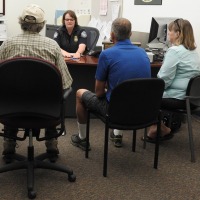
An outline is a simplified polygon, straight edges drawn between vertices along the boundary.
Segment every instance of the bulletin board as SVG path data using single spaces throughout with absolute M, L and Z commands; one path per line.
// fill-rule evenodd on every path
M 116 4 L 118 4 L 120 5 L 119 16 L 117 17 L 122 17 L 122 10 L 123 0 L 108 0 L 108 10 L 106 15 L 101 15 L 99 14 L 100 10 L 100 1 L 102 0 L 69 0 L 68 7 L 73 10 L 74 10 L 77 15 L 84 15 L 84 14 L 88 15 L 88 14 L 92 16 L 92 17 L 99 18 L 99 19 L 104 21 L 108 21 L 112 20 L 112 6 Z
M 93 0 L 91 5 L 92 7 L 91 12 L 91 16 L 97 18 L 98 18 L 102 21 L 112 21 L 112 6 L 116 4 L 119 4 L 120 5 L 119 12 L 119 16 L 117 17 L 122 17 L 122 12 L 123 0 L 108 0 L 108 10 L 106 15 L 101 15 L 99 14 L 100 8 L 100 1 L 102 0 Z
M 122 17 L 122 10 L 123 0 L 79 0 L 73 1 L 75 0 L 69 0 L 68 7 L 73 10 L 74 10 L 77 15 L 90 15 L 92 21 L 92 18 L 96 18 L 94 19 L 99 21 L 98 22 L 97 24 L 93 26 L 94 25 L 89 24 L 89 26 L 95 27 L 100 31 L 100 35 L 97 45 L 100 46 L 102 45 L 102 41 L 107 40 L 110 38 L 110 32 L 109 28 L 111 27 L 111 21 L 113 21 L 113 7 L 116 7 L 114 6 L 119 5 L 119 12 L 117 17 Z M 100 12 L 100 6 L 102 2 L 107 2 L 107 11 L 105 15 L 102 15 Z M 100 20 L 100 24 L 99 22 Z
M 92 19 L 95 18 L 93 19 L 97 20 L 97 24 L 95 27 L 100 31 L 100 35 L 99 39 L 97 43 L 98 46 L 101 46 L 103 41 L 109 41 L 110 37 L 110 33 L 111 25 L 113 20 L 118 17 L 122 17 L 122 12 L 123 0 L 93 0 L 91 6 L 92 4 L 91 15 Z M 102 3 L 104 3 L 107 2 L 107 12 L 103 14 L 99 11 L 103 11 L 100 8 L 105 5 L 102 5 Z M 116 4 L 119 9 L 117 10 L 119 11 L 118 16 L 114 15 L 113 14 L 116 6 Z

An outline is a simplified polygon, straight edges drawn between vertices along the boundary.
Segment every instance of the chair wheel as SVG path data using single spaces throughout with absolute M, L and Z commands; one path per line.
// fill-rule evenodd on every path
M 28 191 L 28 197 L 29 199 L 33 199 L 36 198 L 36 192 L 32 190 Z
M 77 177 L 73 174 L 69 175 L 68 176 L 68 180 L 71 182 L 75 182 L 76 178 Z

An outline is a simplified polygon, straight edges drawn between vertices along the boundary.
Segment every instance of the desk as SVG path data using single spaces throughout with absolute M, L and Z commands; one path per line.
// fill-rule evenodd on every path
M 76 110 L 75 112 L 76 106 L 76 91 L 79 89 L 83 88 L 87 89 L 91 91 L 94 91 L 95 83 L 95 74 L 98 61 L 98 58 L 86 55 L 86 56 L 81 57 L 79 60 L 75 60 L 67 58 L 65 60 L 68 67 L 70 73 L 73 79 L 73 81 L 72 85 L 73 91 L 72 93 L 67 100 L 66 117 L 76 117 Z M 151 69 L 152 77 L 156 77 L 158 71 L 161 65 L 161 63 L 157 62 L 151 64 Z
M 113 42 L 107 41 L 103 41 L 102 44 L 103 44 L 103 48 L 104 50 L 113 46 L 114 45 Z M 132 44 L 140 47 L 141 45 L 141 43 L 139 42 L 132 42 Z
M 68 67 L 68 69 L 73 79 L 73 81 L 72 86 L 73 90 L 70 96 L 69 96 L 67 100 L 66 111 L 66 117 L 76 117 L 76 110 L 75 112 L 76 106 L 76 91 L 81 88 L 84 88 L 89 90 L 94 91 L 95 83 L 95 74 L 98 61 L 98 58 L 90 56 L 84 56 L 79 59 L 81 60 L 74 60 L 66 58 L 65 60 Z
M 96 67 L 98 62 L 98 58 L 96 57 L 85 55 L 87 56 L 83 56 L 79 59 L 77 59 L 65 58 L 65 60 L 67 65 L 73 65 L 80 66 L 78 65 L 85 66 Z

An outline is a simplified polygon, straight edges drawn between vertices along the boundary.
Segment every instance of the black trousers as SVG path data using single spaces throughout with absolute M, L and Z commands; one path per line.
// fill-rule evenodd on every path
M 185 100 L 181 100 L 173 98 L 163 98 L 162 101 L 161 105 L 161 109 L 167 110 L 180 109 L 186 109 L 186 105 Z

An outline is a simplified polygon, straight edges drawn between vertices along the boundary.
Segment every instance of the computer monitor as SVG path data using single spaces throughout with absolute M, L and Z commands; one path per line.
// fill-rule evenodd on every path
M 170 45 L 168 38 L 168 34 L 167 33 L 168 29 L 168 25 L 173 21 L 177 19 L 178 18 L 166 17 L 152 17 L 151 25 L 150 30 L 148 44 L 149 48 L 162 49 L 169 47 Z

